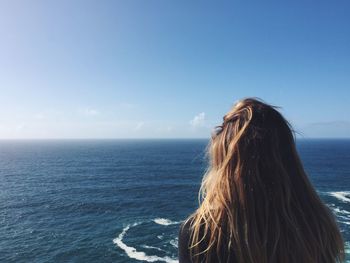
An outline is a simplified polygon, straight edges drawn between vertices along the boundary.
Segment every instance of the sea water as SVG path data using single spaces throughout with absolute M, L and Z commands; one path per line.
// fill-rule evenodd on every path
M 161 262 L 177 262 L 177 239 L 179 224 L 198 206 L 197 196 L 202 176 L 206 167 L 205 150 L 208 140 L 141 140 L 76 140 L 0 141 L 0 262 Z M 350 140 L 309 140 L 303 139 L 296 142 L 306 171 L 322 199 L 332 210 L 336 216 L 346 243 L 348 254 L 350 247 Z

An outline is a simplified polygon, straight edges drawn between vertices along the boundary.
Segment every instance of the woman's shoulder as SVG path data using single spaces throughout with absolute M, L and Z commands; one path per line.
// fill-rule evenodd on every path
M 179 263 L 192 263 L 190 254 L 191 238 L 193 230 L 194 216 L 189 216 L 186 220 L 182 222 L 179 229 L 178 244 Z M 211 259 L 210 262 L 237 262 L 233 251 L 225 251 L 225 245 L 226 240 L 224 240 L 221 248 L 220 255 L 218 255 L 214 251 L 210 256 Z M 208 241 L 207 237 L 208 233 L 205 236 L 204 225 L 201 225 L 199 232 L 199 236 L 202 241 L 198 245 L 199 251 L 205 251 L 207 248 Z M 199 257 L 199 262 L 205 262 L 205 254 L 201 254 Z M 219 259 L 220 256 L 220 261 Z
M 189 246 L 190 248 L 191 229 L 191 227 L 193 220 L 193 216 L 190 216 L 180 224 L 178 238 L 178 247 L 179 259 L 179 263 L 191 263 L 190 251 Z
M 194 217 L 195 216 L 191 215 L 180 224 L 179 233 L 180 234 L 188 233 L 189 232 L 194 219 Z
M 182 242 L 180 243 L 184 244 L 187 243 L 185 244 L 189 243 L 191 234 L 191 228 L 194 218 L 192 215 L 189 217 L 180 224 L 179 231 L 178 236 L 179 234 L 179 244 L 181 240 Z

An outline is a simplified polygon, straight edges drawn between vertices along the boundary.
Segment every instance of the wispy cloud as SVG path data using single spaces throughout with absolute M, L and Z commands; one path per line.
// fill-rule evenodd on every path
M 139 131 L 144 125 L 145 124 L 142 120 L 141 122 L 138 122 L 134 129 L 135 131 Z
M 19 132 L 23 131 L 26 127 L 27 126 L 23 123 L 18 124 L 15 128 L 15 131 L 18 132 Z
M 194 128 L 203 127 L 205 122 L 206 117 L 204 112 L 199 113 L 198 115 L 194 116 L 194 118 L 190 121 L 190 125 Z
M 38 113 L 33 116 L 35 120 L 41 120 L 45 119 L 45 114 L 40 112 L 41 113 Z
M 79 109 L 79 113 L 84 115 L 87 116 L 95 116 L 99 114 L 99 113 L 96 109 L 90 108 L 86 108 L 82 109 Z
M 174 131 L 174 127 L 172 125 L 168 125 L 164 126 L 162 124 L 158 124 L 159 127 L 157 127 L 153 130 L 157 133 L 160 134 L 168 134 Z
M 133 109 L 138 105 L 131 103 L 123 102 L 119 104 L 119 107 L 125 109 Z

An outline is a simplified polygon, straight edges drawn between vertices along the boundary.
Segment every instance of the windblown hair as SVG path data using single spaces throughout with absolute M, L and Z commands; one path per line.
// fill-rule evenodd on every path
M 277 107 L 269 105 L 256 98 L 248 98 L 238 102 L 223 118 L 223 124 L 218 127 L 208 146 L 209 166 L 203 178 L 199 198 L 200 206 L 189 218 L 191 234 L 190 241 L 190 253 L 193 262 L 228 262 L 251 263 L 331 263 L 344 261 L 344 243 L 334 216 L 329 208 L 323 203 L 310 182 L 304 170 L 296 149 L 294 132 L 290 125 L 278 111 Z

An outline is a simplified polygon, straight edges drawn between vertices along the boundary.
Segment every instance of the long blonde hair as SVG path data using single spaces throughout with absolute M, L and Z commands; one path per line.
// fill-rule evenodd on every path
M 308 179 L 296 150 L 294 133 L 290 125 L 276 109 L 277 107 L 269 105 L 256 98 L 248 98 L 238 102 L 223 118 L 223 124 L 218 127 L 208 146 L 209 166 L 203 179 L 200 191 L 200 206 L 187 220 L 191 222 L 190 253 L 193 262 L 285 263 L 325 263 L 342 262 L 344 258 L 344 243 L 335 219 L 331 211 L 321 200 Z

